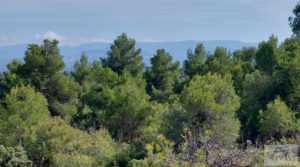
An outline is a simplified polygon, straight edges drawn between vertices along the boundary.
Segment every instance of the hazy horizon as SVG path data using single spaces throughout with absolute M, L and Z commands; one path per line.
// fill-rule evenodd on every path
M 178 43 L 193 42 L 197 42 L 201 43 L 206 42 L 236 42 L 253 44 L 254 45 L 259 44 L 259 40 L 258 42 L 252 41 L 248 41 L 236 40 L 228 39 L 220 40 L 216 39 L 214 40 L 186 40 L 162 41 L 136 41 L 136 43 Z M 64 43 L 62 44 L 59 40 L 59 46 L 62 47 L 77 47 L 82 45 L 97 44 L 111 44 L 114 42 L 112 41 L 88 41 L 83 43 L 73 44 Z M 28 45 L 33 43 L 42 44 L 43 41 L 42 40 L 40 41 L 35 41 L 27 43 L 18 43 L 5 45 L 0 45 L 0 47 L 6 47 L 22 45 Z M 48 39 L 52 40 L 56 38 L 45 38 L 43 39 Z M 266 38 L 265 40 L 267 40 Z
M 0 46 L 7 45 L 34 43 L 39 43 L 45 38 L 61 40 L 61 45 L 76 45 L 94 42 L 103 42 L 110 43 L 120 34 L 124 32 L 139 42 L 174 42 L 190 40 L 194 41 L 227 40 L 233 40 L 247 42 L 259 42 L 268 38 L 271 34 L 275 34 L 281 41 L 292 34 L 288 22 L 288 17 L 292 15 L 292 11 L 298 0 L 253 0 L 231 1 L 218 0 L 214 1 L 204 0 L 192 0 L 188 3 L 177 0 L 156 0 L 150 1 L 128 0 L 113 0 L 109 1 L 97 0 L 82 1 L 76 0 L 66 0 L 62 2 L 58 0 L 46 1 L 31 0 L 27 1 L 23 1 L 11 0 L 4 3 L 0 7 L 0 19 L 1 23 L 0 36 Z

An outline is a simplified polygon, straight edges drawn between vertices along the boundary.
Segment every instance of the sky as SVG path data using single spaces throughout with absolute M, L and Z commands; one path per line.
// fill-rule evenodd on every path
M 112 42 L 120 33 L 125 32 L 131 37 L 141 42 L 146 41 L 150 42 L 163 41 L 204 40 L 236 40 L 248 42 L 258 42 L 267 39 L 271 34 L 275 34 L 281 41 L 292 34 L 288 23 L 288 17 L 292 15 L 292 11 L 298 0 L 0 0 L 0 45 L 9 45 L 25 43 L 36 43 L 41 42 L 43 38 L 57 39 L 64 45 L 77 45 L 92 42 Z

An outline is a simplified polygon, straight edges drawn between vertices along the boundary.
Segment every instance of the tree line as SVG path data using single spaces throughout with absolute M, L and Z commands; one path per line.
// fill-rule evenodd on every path
M 23 60 L 14 60 L 7 65 L 7 70 L 0 74 L 0 166 L 17 166 L 21 167 L 34 166 L 127 166 L 131 167 L 148 166 L 171 166 L 175 167 L 194 166 L 256 166 L 263 165 L 262 147 L 267 144 L 300 144 L 300 19 L 300 6 L 298 3 L 293 11 L 296 16 L 289 18 L 294 35 L 279 43 L 277 37 L 273 35 L 268 39 L 259 43 L 258 47 L 247 47 L 231 52 L 218 46 L 213 53 L 208 53 L 200 42 L 195 48 L 189 49 L 182 65 L 178 61 L 174 61 L 171 54 L 164 49 L 158 49 L 151 59 L 151 66 L 145 67 L 140 49 L 135 47 L 135 41 L 123 33 L 114 40 L 105 58 L 90 62 L 85 54 L 75 63 L 73 72 L 64 71 L 65 64 L 60 53 L 57 40 L 45 40 L 41 45 L 29 44 Z

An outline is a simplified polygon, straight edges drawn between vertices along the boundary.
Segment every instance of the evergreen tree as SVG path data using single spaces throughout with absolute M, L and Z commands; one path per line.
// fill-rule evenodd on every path
M 101 93 L 100 98 L 104 100 L 104 111 L 102 120 L 104 125 L 108 128 L 113 137 L 120 141 L 130 141 L 141 136 L 143 129 L 147 124 L 148 118 L 153 115 L 149 101 L 149 97 L 146 93 L 145 89 L 138 86 L 131 77 L 127 74 L 124 79 L 125 79 L 123 83 L 114 87 L 114 88 L 105 90 Z
M 108 166 L 116 155 L 117 151 L 117 145 L 110 136 L 106 130 L 101 130 L 94 132 L 88 133 L 74 128 L 67 124 L 65 121 L 58 117 L 54 117 L 40 122 L 36 125 L 31 127 L 24 136 L 25 148 L 28 152 L 28 156 L 33 160 L 35 166 L 86 166 L 90 167 L 97 166 Z M 123 151 L 120 147 L 119 151 Z
M 78 93 L 80 89 L 80 86 L 69 76 L 64 75 L 66 74 L 60 73 L 56 73 L 49 79 L 45 86 L 46 90 L 43 91 L 47 98 L 48 98 L 49 106 L 49 111 L 50 109 L 52 115 L 58 115 L 65 119 L 66 121 L 70 121 L 75 114 L 77 113 L 77 109 L 76 107 L 78 103 Z
M 44 85 L 50 77 L 54 74 L 59 72 L 63 70 L 64 66 L 65 66 L 61 55 L 58 46 L 59 41 L 55 40 L 51 41 L 46 39 L 41 46 L 34 44 L 29 45 L 25 53 L 25 57 L 24 59 L 25 63 L 21 70 L 20 71 L 22 77 L 27 79 L 28 83 L 32 84 L 39 90 L 40 90 L 44 89 Z
M 12 62 L 7 65 L 7 69 L 9 70 L 3 72 L 0 78 L 0 97 L 1 101 L 4 99 L 6 94 L 9 93 L 10 89 L 11 89 L 16 86 L 21 85 L 23 82 L 24 84 L 24 79 L 18 76 L 19 72 L 20 71 L 23 64 L 21 61 L 14 59 Z
M 88 75 L 91 71 L 91 66 L 88 62 L 88 57 L 84 54 L 82 54 L 79 61 L 76 61 L 75 65 L 74 66 L 74 72 L 73 70 L 72 75 L 75 79 L 75 81 L 81 84 L 83 83 Z
M 199 128 L 212 136 L 221 143 L 233 143 L 239 134 L 239 130 L 240 124 L 236 116 L 236 112 L 240 105 L 240 99 L 235 93 L 230 77 L 226 76 L 224 78 L 219 75 L 213 75 L 209 73 L 208 75 L 204 76 L 195 76 L 189 84 L 184 90 L 181 97 L 183 105 L 187 112 L 188 116 L 187 120 L 190 128 L 196 131 L 200 129 Z
M 297 3 L 294 9 L 293 10 L 294 17 L 289 17 L 289 23 L 291 27 L 294 34 L 298 36 L 300 35 L 300 3 Z
M 49 110 L 52 115 L 59 115 L 69 121 L 72 117 L 77 111 L 76 106 L 78 102 L 78 93 L 80 89 L 79 85 L 69 76 L 65 75 L 62 71 L 64 67 L 64 63 L 58 47 L 58 41 L 56 40 L 51 41 L 46 39 L 41 46 L 34 44 L 29 45 L 25 53 L 24 64 L 18 65 L 18 68 L 16 69 L 12 67 L 9 73 L 12 79 L 14 73 L 21 83 L 33 85 L 35 89 L 44 94 L 48 101 L 49 106 Z
M 265 109 L 267 104 L 272 100 L 273 100 L 276 95 L 276 86 L 274 83 L 274 79 L 270 76 L 257 70 L 251 74 L 247 74 L 243 83 L 242 82 L 241 102 L 241 106 L 238 112 L 239 117 L 242 124 L 241 129 L 242 129 L 241 134 L 241 138 L 244 140 L 250 140 L 255 141 L 259 135 L 258 127 L 259 117 L 259 109 Z
M 183 64 L 184 66 L 184 72 L 187 76 L 191 77 L 197 74 L 203 74 L 205 66 L 205 62 L 207 55 L 203 44 L 197 44 L 196 48 L 195 49 L 193 53 L 191 49 L 190 48 L 187 52 L 187 60 L 185 60 Z
M 277 51 L 277 44 L 278 40 L 275 36 L 271 36 L 268 41 L 264 41 L 259 44 L 255 59 L 256 64 L 257 68 L 258 69 L 269 74 L 272 74 L 275 67 L 278 63 L 278 55 L 276 51 Z
M 295 116 L 282 100 L 278 97 L 272 102 L 271 102 L 267 105 L 267 109 L 264 111 L 260 111 L 260 114 L 259 129 L 261 133 L 266 139 L 271 139 L 269 138 L 273 137 L 278 140 L 285 136 L 285 137 L 289 137 L 295 135 L 300 130 L 299 123 L 296 119 Z
M 246 75 L 251 73 L 255 71 L 254 59 L 255 57 L 256 52 L 256 48 L 251 47 L 249 48 L 242 48 L 244 49 L 234 51 L 233 54 L 234 67 L 232 70 L 232 78 L 234 82 L 234 86 L 236 90 L 236 91 L 240 96 L 242 89 L 242 84 L 244 80 Z
M 28 130 L 32 126 L 37 124 L 38 122 L 47 120 L 50 115 L 47 106 L 48 104 L 46 99 L 41 93 L 35 92 L 33 88 L 28 86 L 19 86 L 21 87 L 16 87 L 12 89 L 8 95 L 6 95 L 5 102 L 7 108 L 0 110 L 0 122 L 1 126 L 0 131 L 0 142 L 6 144 L 4 145 L 10 146 L 23 145 L 23 137 L 24 131 Z
M 163 49 L 158 49 L 156 53 L 152 59 L 151 57 L 151 68 L 146 72 L 147 86 L 147 90 L 154 100 L 156 100 L 159 102 L 166 102 L 170 96 L 174 93 L 173 90 L 175 85 L 179 80 L 179 62 L 177 61 L 173 63 L 172 60 L 172 56 Z
M 134 76 L 137 76 L 138 74 L 142 74 L 144 66 L 142 62 L 143 59 L 141 55 L 141 49 L 136 49 L 135 46 L 135 40 L 133 39 L 128 38 L 126 34 L 122 33 L 121 35 L 117 37 L 117 38 L 111 46 L 109 51 L 107 53 L 108 57 L 103 59 L 102 60 L 103 65 L 110 68 L 114 71 L 120 74 L 126 69 L 127 70 Z
M 289 106 L 296 112 L 297 116 L 299 115 L 299 109 L 297 101 L 299 101 L 300 98 L 298 91 L 300 83 L 300 42 L 299 38 L 293 37 L 289 38 L 288 38 L 280 45 L 279 50 L 279 62 L 275 71 L 274 70 L 274 75 L 276 79 L 278 87 L 278 93 L 282 98 L 282 99 L 286 101 Z
M 223 48 L 217 47 L 213 55 L 208 57 L 206 61 L 206 72 L 209 72 L 223 75 L 224 76 L 226 74 L 230 74 L 233 68 L 233 60 L 231 59 L 229 54 L 225 48 Z
M 114 72 L 111 68 L 107 68 L 103 67 L 101 61 L 94 61 L 91 67 L 90 71 L 82 82 L 82 91 L 80 95 L 80 102 L 79 111 L 76 115 L 73 122 L 75 125 L 83 129 L 98 129 L 100 126 L 100 120 L 99 118 L 102 112 L 103 107 L 106 105 L 106 100 L 103 95 L 107 89 L 108 91 L 120 83 L 120 78 L 118 74 Z

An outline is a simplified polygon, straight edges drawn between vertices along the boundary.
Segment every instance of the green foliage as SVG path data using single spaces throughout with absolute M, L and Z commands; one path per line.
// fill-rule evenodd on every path
M 242 127 L 241 136 L 243 140 L 249 139 L 255 141 L 259 134 L 258 130 L 259 114 L 259 110 L 266 107 L 267 103 L 275 98 L 275 94 L 274 81 L 272 77 L 266 74 L 259 71 L 254 72 L 246 75 L 245 79 L 242 85 L 241 99 L 241 107 L 238 112 L 239 119 L 242 124 L 241 129 Z
M 32 163 L 28 158 L 26 154 L 26 151 L 21 147 L 9 147 L 7 148 L 1 145 L 0 146 L 0 166 L 7 167 L 31 167 L 32 165 Z
M 57 167 L 65 166 L 68 167 L 90 167 L 97 166 L 97 164 L 95 162 L 95 158 L 90 156 L 80 154 L 76 153 L 68 154 L 62 153 L 58 153 L 54 155 L 53 160 L 52 166 Z M 102 166 L 104 166 L 103 164 Z
M 291 107 L 295 113 L 298 119 L 299 117 L 300 119 L 300 85 L 296 86 L 298 87 L 295 87 L 288 97 L 288 102 L 289 102 Z
M 277 44 L 278 40 L 275 36 L 272 35 L 269 39 L 268 41 L 264 41 L 259 44 L 257 52 L 255 57 L 255 61 L 258 69 L 271 75 L 275 67 L 278 63 L 278 56 L 276 52 L 277 48 Z
M 110 68 L 114 71 L 120 74 L 121 73 L 126 69 L 127 70 L 134 76 L 138 76 L 137 75 L 142 73 L 143 71 L 144 65 L 142 62 L 141 49 L 136 49 L 135 46 L 135 40 L 133 39 L 128 38 L 126 34 L 122 33 L 121 35 L 117 37 L 117 38 L 111 46 L 109 51 L 107 53 L 108 57 L 103 59 L 102 60 L 102 64 L 103 63 L 105 67 L 109 67 Z
M 79 111 L 75 117 L 73 122 L 77 126 L 83 129 L 91 128 L 96 129 L 100 127 L 100 124 L 103 124 L 102 118 L 103 118 L 103 110 L 107 104 L 108 100 L 110 100 L 109 95 L 111 93 L 111 89 L 117 85 L 121 83 L 120 78 L 117 73 L 113 72 L 110 68 L 103 68 L 101 62 L 96 61 L 91 65 L 91 69 L 90 71 L 82 82 L 82 91 L 80 95 L 80 100 L 82 105 Z
M 63 164 L 70 166 L 79 166 L 83 165 L 90 166 L 104 166 L 108 164 L 113 158 L 116 154 L 116 148 L 117 146 L 105 130 L 100 130 L 96 132 L 89 133 L 78 130 L 73 128 L 61 119 L 57 117 L 41 122 L 36 125 L 31 127 L 30 130 L 26 131 L 25 138 L 25 142 L 24 146 L 28 152 L 29 157 L 31 157 L 36 165 L 41 166 L 45 165 L 58 166 L 63 166 Z
M 14 61 L 9 65 L 9 71 L 4 73 L 5 75 L 5 85 L 9 88 L 22 84 L 34 86 L 35 89 L 44 94 L 48 101 L 49 105 L 49 109 L 52 115 L 59 115 L 69 121 L 72 117 L 77 111 L 76 106 L 78 102 L 78 92 L 80 89 L 79 85 L 71 78 L 62 73 L 64 67 L 64 63 L 58 47 L 58 41 L 55 40 L 51 41 L 46 39 L 41 46 L 34 44 L 29 45 L 25 53 L 24 64 Z
M 300 16 L 299 18 L 300 14 L 300 3 L 297 3 L 294 9 L 293 10 L 294 17 L 289 17 L 289 23 L 291 27 L 294 34 L 298 36 L 299 36 L 300 32 Z
M 7 65 L 7 67 L 8 71 L 4 71 L 1 77 L 0 82 L 0 99 L 3 99 L 5 96 L 5 94 L 9 93 L 10 89 L 14 87 L 23 83 L 23 79 L 18 76 L 18 72 L 22 66 L 23 63 L 21 61 L 14 59 L 12 62 Z
M 256 48 L 254 47 L 250 47 L 248 48 L 244 47 L 243 49 L 234 51 L 233 54 L 233 59 L 236 60 L 240 60 L 246 62 L 250 62 L 252 63 L 254 61 L 256 52 Z
M 56 111 L 58 111 L 58 113 L 65 121 L 70 122 L 75 114 L 77 113 L 77 109 L 76 106 L 69 103 L 63 103 L 55 102 L 51 105 L 53 105 L 53 109 Z
M 300 97 L 297 92 L 298 92 L 298 88 L 300 84 L 300 42 L 299 38 L 293 37 L 287 39 L 280 45 L 279 49 L 280 61 L 278 66 L 274 74 L 276 78 L 277 83 L 279 91 L 279 95 L 286 101 L 295 112 L 299 112 L 298 104 L 297 101 Z
M 190 48 L 187 52 L 187 60 L 185 60 L 183 64 L 184 66 L 184 72 L 187 76 L 191 77 L 197 74 L 203 74 L 205 67 L 205 62 L 207 55 L 206 51 L 205 50 L 204 45 L 200 43 L 199 45 L 198 43 L 193 53 L 191 49 Z
M 83 121 L 85 125 L 82 125 L 86 128 L 90 128 L 97 129 L 101 126 L 105 126 L 109 130 L 113 137 L 120 141 L 129 141 L 141 135 L 143 131 L 143 127 L 147 124 L 149 115 L 153 115 L 149 101 L 150 97 L 146 94 L 144 81 L 139 77 L 137 78 L 132 76 L 126 72 L 119 76 L 110 69 L 97 66 L 92 68 L 91 72 L 87 77 L 85 85 L 90 90 L 83 95 L 83 102 L 90 107 L 84 107 L 81 113 L 76 119 Z
M 204 76 L 195 76 L 189 84 L 184 90 L 181 97 L 184 108 L 187 110 L 189 125 L 192 129 L 202 128 L 209 131 L 212 131 L 212 135 L 221 140 L 225 142 L 233 142 L 238 136 L 239 129 L 240 125 L 238 120 L 236 117 L 236 111 L 240 105 L 240 99 L 235 93 L 231 80 L 228 76 L 222 77 L 219 75 L 213 75 L 209 73 L 208 75 Z
M 229 54 L 225 48 L 223 48 L 217 47 L 213 55 L 208 57 L 206 61 L 206 72 L 208 72 L 220 74 L 224 76 L 226 74 L 230 74 L 232 70 L 233 66 L 233 62 Z
M 101 62 L 95 61 L 92 65 L 91 70 L 87 76 L 86 75 L 86 79 L 84 83 L 85 88 L 90 89 L 98 89 L 102 87 L 112 87 L 116 86 L 119 82 L 119 78 L 118 74 L 114 72 L 111 68 L 107 68 L 102 66 Z
M 46 85 L 47 90 L 44 90 L 45 94 L 48 98 L 49 104 L 49 108 L 52 113 L 52 115 L 59 115 L 66 120 L 69 121 L 77 112 L 76 106 L 78 102 L 78 93 L 80 89 L 80 87 L 71 77 L 67 76 L 62 73 L 56 73 L 56 74 L 52 76 L 46 84 L 45 87 Z
M 148 85 L 147 86 L 147 90 L 154 100 L 156 100 L 159 102 L 166 102 L 170 96 L 174 93 L 173 90 L 174 86 L 179 80 L 179 62 L 177 61 L 173 63 L 172 60 L 172 56 L 163 49 L 158 49 L 156 53 L 152 59 L 151 57 L 151 67 L 146 73 L 146 77 Z
M 58 47 L 58 41 L 56 40 L 51 41 L 46 39 L 41 46 L 39 46 L 35 44 L 29 45 L 26 52 L 25 53 L 25 57 L 24 59 L 25 63 L 21 71 L 20 71 L 23 77 L 27 79 L 29 83 L 31 83 L 39 89 L 42 89 L 43 84 L 43 80 L 58 72 L 60 72 L 64 67 L 64 63 Z
M 240 50 L 237 50 L 233 52 L 233 58 L 235 66 L 234 67 L 232 70 L 232 78 L 234 82 L 234 86 L 236 90 L 236 91 L 240 96 L 242 89 L 242 83 L 245 79 L 246 75 L 251 73 L 255 71 L 254 60 L 256 52 L 256 48 L 249 47 L 251 48 L 244 48 Z
M 5 143 L 7 145 L 12 146 L 23 143 L 23 134 L 26 130 L 32 126 L 37 124 L 41 121 L 44 121 L 48 119 L 50 115 L 47 106 L 48 104 L 46 99 L 41 93 L 35 92 L 33 88 L 29 86 L 22 86 L 11 89 L 10 93 L 7 95 L 5 100 L 7 108 L 1 111 L 0 116 L 0 123 L 1 125 L 0 130 L 1 140 L 0 138 L 1 143 Z
M 261 133 L 266 139 L 271 139 L 269 138 L 273 137 L 278 140 L 284 136 L 290 136 L 294 134 L 300 130 L 299 123 L 296 119 L 294 114 L 293 114 L 288 106 L 278 97 L 272 102 L 271 102 L 267 105 L 267 109 L 264 111 L 260 111 L 260 114 L 259 129 Z
M 148 117 L 152 115 L 152 113 L 149 101 L 149 96 L 147 95 L 145 90 L 138 87 L 132 78 L 128 75 L 126 78 L 125 82 L 111 89 L 104 90 L 102 97 L 105 101 L 104 112 L 104 124 L 108 128 L 112 135 L 120 141 L 128 141 L 132 140 L 137 137 L 139 137 L 142 131 L 144 125 L 146 125 Z
M 157 136 L 158 135 L 162 133 L 162 128 L 165 121 L 164 117 L 165 111 L 166 113 L 166 108 L 165 104 L 159 103 L 155 101 L 151 101 L 153 102 L 150 102 L 151 111 L 151 115 L 147 118 L 147 123 L 143 130 L 142 138 L 143 142 L 150 142 L 154 140 Z
M 75 78 L 76 82 L 80 83 L 81 85 L 86 79 L 86 78 L 91 71 L 91 66 L 88 62 L 88 57 L 84 54 L 82 54 L 79 61 L 76 61 L 75 65 L 74 66 L 74 71 L 72 72 L 72 76 Z
M 64 63 L 56 40 L 45 40 L 41 45 L 33 44 L 28 45 L 23 62 L 16 60 L 7 65 L 7 71 L 0 73 L 0 145 L 0 166 L 91 166 L 159 166 L 183 167 L 214 166 L 250 166 L 262 164 L 261 149 L 253 148 L 273 140 L 277 142 L 299 144 L 300 90 L 300 64 L 299 15 L 300 7 L 298 3 L 294 10 L 295 17 L 290 19 L 290 24 L 295 35 L 278 44 L 277 38 L 273 36 L 259 44 L 258 48 L 251 47 L 229 52 L 224 48 L 217 47 L 212 55 L 206 52 L 203 44 L 198 44 L 194 51 L 188 49 L 186 58 L 181 69 L 178 61 L 174 61 L 171 55 L 163 49 L 158 49 L 151 61 L 151 66 L 145 69 L 142 62 L 141 49 L 136 49 L 135 40 L 130 38 L 124 33 L 117 37 L 111 46 L 106 58 L 89 63 L 88 58 L 85 54 L 75 63 L 73 72 L 64 72 Z M 251 141 L 258 141 L 252 148 Z
M 186 124 L 188 121 L 188 114 L 180 102 L 180 100 L 178 97 L 174 97 L 170 103 L 166 106 L 165 107 L 165 111 L 161 114 L 160 119 L 162 119 L 161 123 L 161 127 L 160 129 L 163 134 L 169 139 L 175 142 L 176 146 L 177 145 L 182 142 L 182 134 L 186 125 Z

